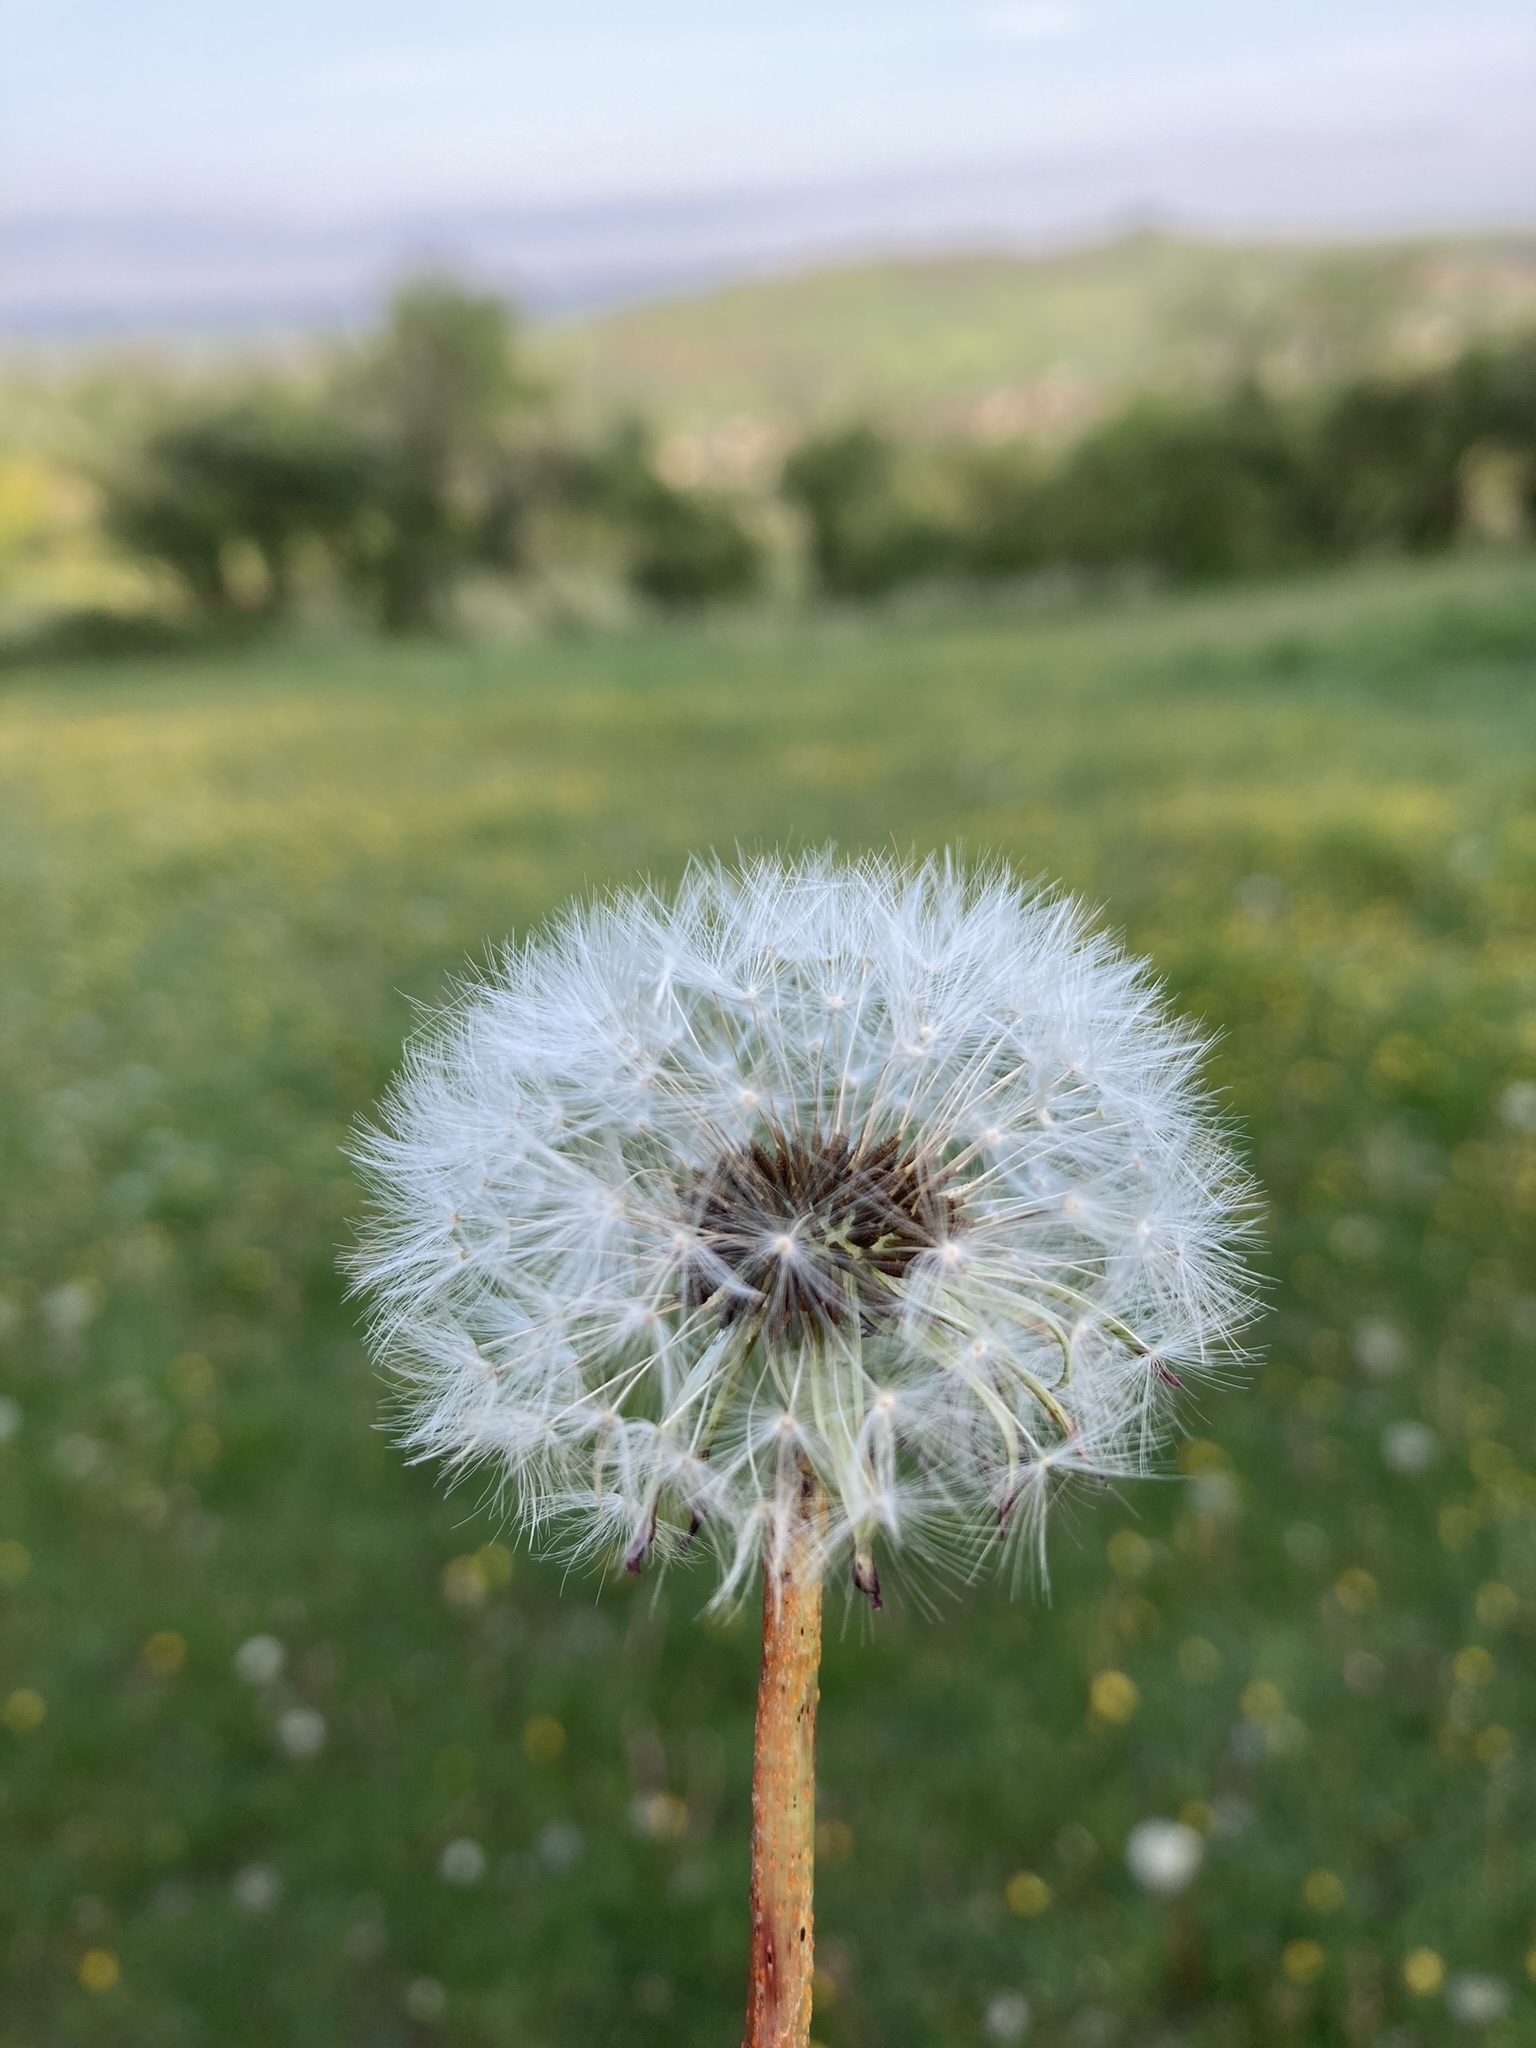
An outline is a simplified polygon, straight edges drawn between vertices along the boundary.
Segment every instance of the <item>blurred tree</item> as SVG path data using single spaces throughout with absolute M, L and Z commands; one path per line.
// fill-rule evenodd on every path
M 291 602 L 296 554 L 308 538 L 335 539 L 355 521 L 367 489 L 366 465 L 357 443 L 312 405 L 294 394 L 258 390 L 231 401 L 181 415 L 152 431 L 132 469 L 105 481 L 103 517 L 108 532 L 125 546 L 166 563 L 199 609 L 211 618 L 280 614 Z
M 368 512 L 349 539 L 348 564 L 353 577 L 375 600 L 381 624 L 390 632 L 430 631 L 442 628 L 455 582 L 467 564 L 488 558 L 513 567 L 519 558 L 527 495 L 528 461 L 513 439 L 516 423 L 540 394 L 518 361 L 516 317 L 501 299 L 469 293 L 448 281 L 428 279 L 409 284 L 393 300 L 385 330 L 338 381 L 338 407 L 359 434 L 369 468 Z
M 1536 335 L 1529 335 L 1503 348 L 1470 350 L 1445 374 L 1454 386 L 1454 404 L 1464 449 L 1460 470 L 1463 525 L 1476 537 L 1515 540 L 1526 538 L 1536 525 Z
M 1448 546 L 1455 536 L 1459 520 L 1461 464 L 1468 445 L 1465 406 L 1452 378 L 1436 376 L 1404 380 L 1369 379 L 1345 388 L 1324 408 L 1315 439 L 1314 470 L 1333 548 L 1340 552 L 1426 550 Z
M 979 577 L 1018 576 L 1042 568 L 1054 558 L 1050 478 L 1038 450 L 1028 441 L 1017 441 L 967 452 L 964 467 L 967 507 L 965 523 L 965 567 Z
M 1041 517 L 1052 558 L 1080 566 L 1143 564 L 1178 578 L 1204 578 L 1269 571 L 1299 564 L 1317 553 L 1321 537 L 1313 484 L 1303 446 L 1290 420 L 1254 385 L 1244 385 L 1220 405 L 1191 408 L 1149 402 L 1133 408 L 1081 442 L 1050 483 Z
M 585 493 L 590 506 L 621 529 L 629 576 L 635 587 L 660 604 L 675 608 L 742 598 L 759 586 L 763 568 L 763 551 L 730 499 L 721 493 L 698 488 L 678 489 L 658 475 L 650 433 L 641 422 L 623 421 L 586 469 Z
M 781 476 L 784 494 L 803 509 L 809 524 L 812 562 L 822 589 L 835 597 L 877 596 L 904 583 L 952 570 L 964 562 L 963 523 L 947 465 L 924 462 L 866 423 L 810 436 L 789 456 Z

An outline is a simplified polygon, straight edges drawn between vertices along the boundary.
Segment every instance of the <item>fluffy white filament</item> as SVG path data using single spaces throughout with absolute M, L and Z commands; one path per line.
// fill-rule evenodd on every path
M 506 955 L 411 1052 L 379 1128 L 358 1145 L 376 1209 L 354 1271 L 373 1301 L 378 1345 L 402 1380 L 408 1444 L 459 1469 L 489 1466 L 534 1539 L 632 1567 L 707 1541 L 721 1562 L 719 1599 L 732 1601 L 784 1541 L 807 1470 L 825 1491 L 825 1550 L 873 1594 L 875 1543 L 920 1559 L 1035 1555 L 1049 1498 L 1065 1479 L 1142 1472 L 1165 1435 L 1173 1389 L 1228 1359 L 1253 1297 L 1238 1257 L 1251 1195 L 1198 1082 L 1201 1042 L 1166 1016 L 1145 969 L 1091 930 L 1074 902 L 1026 889 L 1006 869 L 823 856 L 691 867 L 675 894 L 636 890 L 566 910 L 543 936 Z M 880 1274 L 825 1216 L 783 1216 L 759 1256 L 839 1259 L 845 1307 L 788 1323 L 709 1239 L 699 1196 L 722 1160 L 786 1138 L 868 1159 L 883 1142 L 945 1193 L 927 1238 Z

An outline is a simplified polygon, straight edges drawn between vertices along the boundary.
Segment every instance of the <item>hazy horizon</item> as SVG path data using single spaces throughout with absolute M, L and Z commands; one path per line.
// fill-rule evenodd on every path
M 22 334 L 332 322 L 362 315 L 404 268 L 437 261 L 549 313 L 697 289 L 730 278 L 854 258 L 963 248 L 1029 251 L 1099 239 L 1144 219 L 1197 235 L 1342 239 L 1536 224 L 1536 17 L 1510 0 L 1299 0 L 1287 9 L 1222 7 L 1216 0 L 1000 0 L 958 8 L 931 0 L 846 0 L 834 11 L 791 0 L 768 12 L 656 0 L 642 20 L 615 0 L 578 0 L 555 20 L 530 7 L 441 0 L 428 22 L 403 0 L 243 1 L 212 14 L 186 0 L 143 0 L 129 15 L 101 0 L 12 0 L 0 94 L 0 324 Z

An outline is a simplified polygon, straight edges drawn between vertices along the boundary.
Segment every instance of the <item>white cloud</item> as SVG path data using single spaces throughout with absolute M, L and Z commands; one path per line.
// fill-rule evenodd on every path
M 993 6 L 984 15 L 984 25 L 989 35 L 1004 40 L 1040 40 L 1068 34 L 1079 25 L 1080 14 L 1076 7 L 1051 0 L 1011 0 L 1011 4 Z

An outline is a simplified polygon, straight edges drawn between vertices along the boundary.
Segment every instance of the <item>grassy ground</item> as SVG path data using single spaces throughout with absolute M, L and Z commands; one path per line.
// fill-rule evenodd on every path
M 1191 1414 L 1190 1481 L 1082 1500 L 1055 1533 L 1053 1605 L 968 1593 L 931 1620 L 903 1608 L 833 1630 L 823 1682 L 820 2040 L 830 2048 L 948 2048 L 1018 2039 L 1022 1994 L 1036 2045 L 1429 2044 L 1461 2037 L 1479 1992 L 1509 2048 L 1536 2030 L 1536 1750 L 1536 1277 L 1536 571 L 1520 562 L 1369 571 L 1270 591 L 1081 612 L 898 617 L 755 635 L 740 627 L 501 651 L 292 646 L 205 663 L 14 678 L 0 695 L 0 1390 L 0 2048 L 575 2048 L 731 2042 L 742 1988 L 753 1628 L 700 1625 L 701 1583 L 576 1585 L 498 1547 L 494 1521 L 401 1463 L 377 1428 L 379 1393 L 333 1270 L 357 1196 L 338 1147 L 392 1070 L 415 1001 L 438 997 L 465 959 L 585 885 L 678 868 L 690 848 L 789 841 L 994 848 L 1089 893 L 1225 1039 L 1214 1065 L 1268 1191 L 1273 1307 L 1255 1380 Z M 1181 1814 L 1206 1837 L 1205 1869 L 1177 1904 L 1141 1896 L 1123 1862 L 1131 1826 Z

